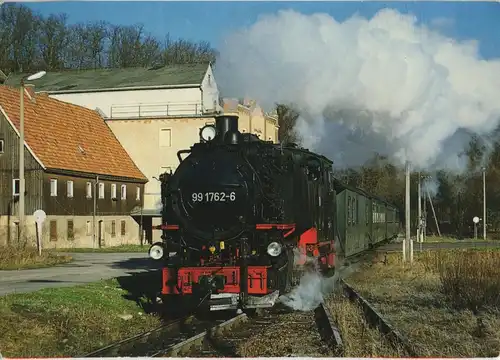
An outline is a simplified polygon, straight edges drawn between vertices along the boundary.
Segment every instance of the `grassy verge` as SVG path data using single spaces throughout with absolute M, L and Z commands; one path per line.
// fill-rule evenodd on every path
M 38 249 L 31 247 L 0 246 L 0 270 L 9 270 L 28 269 L 48 267 L 72 261 L 72 256 L 56 255 L 47 251 L 43 251 L 41 256 L 38 255 Z
M 478 239 L 471 238 L 459 239 L 453 237 L 445 236 L 440 237 L 438 236 L 427 236 L 425 240 L 425 243 L 443 243 L 476 242 L 485 242 L 500 243 L 500 239 L 495 239 L 487 238 L 485 241 L 482 236 L 478 236 Z
M 114 253 L 137 252 L 145 252 L 145 253 L 149 250 L 150 244 L 146 244 L 142 246 L 140 245 L 123 245 L 110 247 L 98 248 L 64 248 L 50 249 L 51 251 L 58 252 L 63 252 L 86 253 Z
M 404 357 L 406 355 L 402 349 L 397 350 L 392 347 L 389 342 L 377 329 L 371 328 L 365 320 L 361 307 L 353 303 L 343 296 L 338 294 L 333 294 L 326 302 L 334 321 L 337 325 L 342 337 L 344 352 L 343 356 L 355 358 L 366 357 Z
M 159 317 L 144 314 L 144 310 L 134 301 L 128 300 L 124 297 L 128 292 L 123 290 L 116 279 L 112 279 L 82 286 L 59 288 L 50 288 L 27 294 L 16 294 L 0 297 L 0 348 L 4 357 L 39 357 L 80 356 L 114 341 L 152 328 L 160 323 Z
M 387 254 L 388 265 L 378 262 L 365 265 L 361 271 L 352 275 L 348 280 L 358 290 L 394 325 L 404 333 L 417 348 L 421 357 L 483 357 L 498 356 L 500 349 L 500 251 L 491 249 L 476 249 L 472 250 L 454 250 L 417 253 L 412 267 L 408 264 L 403 266 L 400 254 Z

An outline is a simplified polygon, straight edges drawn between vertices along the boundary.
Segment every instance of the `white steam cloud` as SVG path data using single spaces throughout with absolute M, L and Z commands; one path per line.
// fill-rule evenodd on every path
M 402 165 L 406 159 L 419 169 L 434 170 L 440 168 L 459 170 L 464 169 L 465 159 L 459 155 L 468 141 L 471 133 L 488 134 L 498 125 L 500 116 L 500 60 L 480 60 L 478 53 L 477 43 L 473 41 L 458 42 L 424 26 L 418 25 L 415 17 L 401 14 L 394 10 L 383 9 L 370 19 L 354 16 L 343 22 L 338 22 L 327 14 L 305 15 L 289 10 L 263 16 L 252 26 L 229 36 L 221 49 L 216 71 L 221 90 L 226 96 L 255 98 L 265 108 L 270 108 L 275 102 L 296 103 L 302 115 L 296 127 L 306 147 L 324 154 L 341 166 L 354 166 L 362 164 L 376 152 L 387 155 Z
M 336 267 L 334 276 L 330 277 L 324 277 L 321 273 L 318 264 L 318 260 L 312 257 L 307 257 L 305 265 L 297 265 L 300 255 L 298 249 L 294 249 L 294 264 L 297 270 L 302 270 L 303 272 L 298 286 L 295 286 L 290 293 L 281 295 L 279 301 L 294 310 L 301 311 L 309 311 L 313 310 L 323 302 L 328 295 L 338 288 L 339 280 L 347 277 L 356 270 L 356 265 L 345 266 L 344 261 L 341 257 L 337 256 L 335 260 Z M 340 250 L 340 244 L 337 238 L 334 246 Z

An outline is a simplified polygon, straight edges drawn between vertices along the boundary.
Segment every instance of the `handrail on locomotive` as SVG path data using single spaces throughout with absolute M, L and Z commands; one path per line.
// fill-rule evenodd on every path
M 210 295 L 207 302 L 211 310 L 266 307 L 273 306 L 279 294 L 289 291 L 294 284 L 296 265 L 303 265 L 308 257 L 313 257 L 323 272 L 330 273 L 335 267 L 336 252 L 345 251 L 344 258 L 396 235 L 400 225 L 397 221 L 397 209 L 358 189 L 351 189 L 334 178 L 331 161 L 325 157 L 294 145 L 278 144 L 261 140 L 256 135 L 238 132 L 238 117 L 231 115 L 216 116 L 216 125 L 206 125 L 199 130 L 200 141 L 187 150 L 178 150 L 179 165 L 174 173 L 160 175 L 162 210 L 162 241 L 152 245 L 149 251 L 150 258 L 164 261 L 161 295 L 167 298 L 186 296 L 200 299 Z M 393 221 L 382 224 L 375 215 L 381 206 Z M 341 249 L 335 249 L 336 234 L 340 234 Z M 359 221 L 363 216 L 363 203 L 365 207 L 364 221 Z M 300 255 L 298 260 L 295 255 L 296 250 Z

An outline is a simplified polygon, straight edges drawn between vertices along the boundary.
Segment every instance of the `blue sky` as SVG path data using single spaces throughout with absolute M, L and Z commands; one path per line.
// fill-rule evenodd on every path
M 181 37 L 192 40 L 206 40 L 216 47 L 228 33 L 240 27 L 248 26 L 255 22 L 260 14 L 273 13 L 281 9 L 292 9 L 307 14 L 322 12 L 328 13 L 340 22 L 356 13 L 366 17 L 371 17 L 381 9 L 389 7 L 404 13 L 412 13 L 423 23 L 434 26 L 439 26 L 443 33 L 456 39 L 474 39 L 479 41 L 481 55 L 485 58 L 500 58 L 500 4 L 495 2 L 362 2 L 162 2 L 158 1 L 152 2 L 143 1 L 137 2 L 72 2 L 55 2 L 23 3 L 29 7 L 45 15 L 64 12 L 68 14 L 70 23 L 74 23 L 98 20 L 105 20 L 116 25 L 142 23 L 149 32 L 161 38 L 168 33 L 175 38 Z

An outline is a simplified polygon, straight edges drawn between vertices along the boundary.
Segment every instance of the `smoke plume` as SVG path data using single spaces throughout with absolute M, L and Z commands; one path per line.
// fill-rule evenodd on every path
M 220 58 L 217 64 L 217 76 L 222 93 L 236 97 L 252 96 L 265 108 L 270 109 L 276 102 L 293 103 L 300 109 L 301 115 L 296 127 L 304 146 L 328 156 L 340 166 L 352 166 L 361 165 L 376 152 L 387 155 L 398 165 L 409 159 L 417 169 L 432 170 L 443 168 L 460 171 L 464 169 L 465 162 L 461 153 L 473 133 L 481 135 L 491 132 L 499 123 L 500 107 L 500 60 L 481 60 L 478 51 L 478 44 L 474 41 L 457 41 L 417 23 L 417 18 L 384 8 L 369 20 L 356 15 L 340 23 L 327 14 L 306 15 L 288 10 L 260 17 L 252 26 L 229 35 L 220 50 Z

